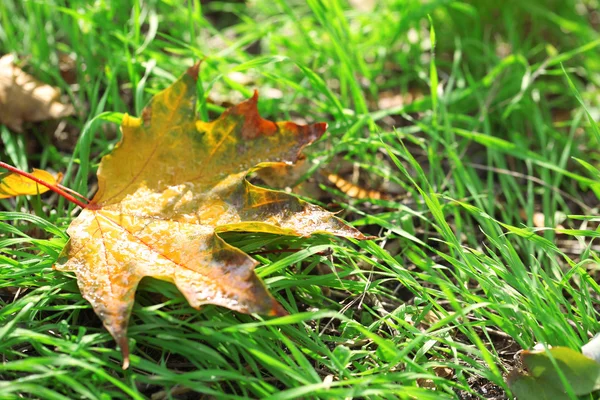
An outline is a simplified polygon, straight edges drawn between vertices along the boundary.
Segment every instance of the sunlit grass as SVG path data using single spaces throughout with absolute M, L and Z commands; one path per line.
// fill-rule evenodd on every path
M 227 240 L 262 262 L 256 270 L 291 316 L 273 319 L 242 315 L 214 306 L 194 311 L 172 285 L 148 279 L 141 284 L 129 331 L 132 353 L 132 368 L 121 371 L 119 350 L 79 292 L 74 278 L 50 269 L 65 243 L 73 206 L 49 196 L 0 200 L 0 305 L 0 398 L 37 397 L 52 399 L 183 398 L 199 393 L 218 398 L 399 398 L 435 399 L 486 398 L 480 387 L 506 392 L 505 375 L 513 368 L 515 351 L 540 343 L 578 348 L 599 330 L 596 238 L 598 193 L 598 138 L 577 97 L 587 106 L 592 119 L 598 114 L 599 54 L 593 6 L 584 1 L 510 1 L 500 8 L 483 2 L 415 1 L 383 1 L 367 12 L 342 1 L 256 1 L 249 4 L 224 2 L 111 1 L 5 1 L 0 6 L 0 53 L 13 52 L 23 61 L 28 72 L 62 89 L 77 107 L 77 116 L 67 120 L 77 145 L 59 149 L 50 124 L 31 125 L 28 135 L 18 135 L 0 125 L 0 158 L 23 169 L 38 167 L 66 172 L 64 184 L 85 195 L 93 194 L 96 165 L 118 140 L 117 124 L 124 112 L 138 115 L 146 102 L 197 60 L 202 60 L 199 113 L 206 120 L 258 89 L 260 113 L 269 118 L 329 122 L 328 134 L 308 151 L 311 163 L 303 196 L 327 206 L 378 240 L 355 243 L 323 236 L 305 239 L 249 234 L 229 234 Z M 337 173 L 359 186 L 385 194 L 382 199 L 354 199 L 338 189 L 318 171 Z M 60 53 L 76 60 L 76 83 L 67 85 L 59 71 Z M 39 143 L 37 153 L 26 151 L 31 141 Z M 268 252 L 274 249 L 294 249 L 298 252 Z

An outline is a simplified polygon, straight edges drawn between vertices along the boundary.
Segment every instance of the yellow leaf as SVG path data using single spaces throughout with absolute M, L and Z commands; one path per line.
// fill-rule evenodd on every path
M 70 226 L 67 231 L 71 238 L 55 268 L 76 273 L 80 289 L 122 349 L 125 369 L 128 365 L 127 327 L 137 286 L 143 277 L 150 276 L 174 283 L 192 306 L 197 308 L 205 304 L 219 305 L 241 312 L 283 316 L 286 312 L 269 293 L 254 271 L 257 261 L 222 240 L 218 233 L 229 231 L 263 232 L 284 235 L 308 236 L 314 233 L 325 233 L 361 239 L 366 237 L 329 212 L 286 193 L 254 186 L 245 179 L 249 172 L 297 161 L 301 150 L 325 133 L 326 124 L 300 125 L 290 122 L 273 122 L 261 118 L 257 109 L 257 93 L 250 99 L 225 111 L 216 121 L 204 122 L 195 117 L 197 64 L 170 87 L 155 96 L 139 118 L 127 116 L 122 121 L 122 139 L 113 152 L 102 159 L 98 172 L 98 191 L 88 206 Z
M 7 198 L 22 195 L 34 195 L 47 192 L 49 189 L 33 180 L 16 173 L 11 173 L 4 176 L 0 175 L 0 198 Z M 31 175 L 52 185 L 59 183 L 62 178 L 62 174 L 58 173 L 56 177 L 44 170 L 34 169 Z

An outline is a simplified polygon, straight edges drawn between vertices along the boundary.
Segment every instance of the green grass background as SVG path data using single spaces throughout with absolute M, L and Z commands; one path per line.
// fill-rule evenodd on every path
M 274 120 L 327 121 L 330 127 L 324 138 L 308 150 L 312 169 L 303 178 L 318 183 L 325 194 L 313 197 L 377 239 L 358 243 L 322 236 L 305 239 L 245 234 L 227 235 L 227 241 L 247 252 L 292 248 L 300 251 L 257 254 L 257 272 L 291 315 L 273 319 L 238 314 L 218 307 L 190 308 L 172 285 L 148 279 L 139 290 L 129 330 L 133 366 L 122 372 L 119 351 L 79 292 L 74 277 L 50 269 L 67 239 L 65 230 L 73 217 L 73 206 L 49 195 L 0 201 L 0 398 L 84 399 L 307 398 L 471 399 L 510 395 L 504 378 L 515 365 L 514 352 L 540 343 L 578 348 L 599 330 L 598 267 L 599 130 L 594 122 L 600 101 L 600 17 L 597 0 L 443 1 L 386 0 L 369 2 L 335 0 L 218 2 L 167 0 L 5 0 L 0 3 L 0 53 L 15 53 L 28 73 L 62 89 L 78 110 L 64 128 L 73 143 L 55 138 L 56 123 L 31 124 L 25 136 L 0 125 L 0 159 L 23 169 L 44 168 L 66 173 L 64 184 L 85 195 L 93 194 L 96 165 L 116 144 L 121 113 L 139 114 L 146 102 L 197 60 L 203 59 L 198 112 L 206 120 L 259 89 L 261 114 Z M 340 173 L 347 180 L 390 195 L 384 199 L 353 199 L 319 176 L 318 168 Z M 75 81 L 68 84 L 60 71 L 60 54 L 75 59 Z M 410 94 L 416 99 L 383 106 L 386 99 Z M 535 228 L 534 216 L 543 214 L 545 229 Z

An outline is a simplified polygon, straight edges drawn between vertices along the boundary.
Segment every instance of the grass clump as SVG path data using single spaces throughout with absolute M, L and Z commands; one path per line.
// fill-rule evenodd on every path
M 261 114 L 270 118 L 329 122 L 328 134 L 310 151 L 311 164 L 298 193 L 335 211 L 377 240 L 352 243 L 321 237 L 306 239 L 249 234 L 228 234 L 227 240 L 262 262 L 257 272 L 291 315 L 275 319 L 263 319 L 209 306 L 193 311 L 171 284 L 145 280 L 137 297 L 129 332 L 133 352 L 131 370 L 122 371 L 114 344 L 78 290 L 74 278 L 50 269 L 67 240 L 65 229 L 73 218 L 71 206 L 52 196 L 0 200 L 0 398 L 96 399 L 241 398 L 374 398 L 463 399 L 509 398 L 505 375 L 515 367 L 515 352 L 540 343 L 578 348 L 599 330 L 599 306 L 597 229 L 600 182 L 597 126 L 599 70 L 598 14 L 592 1 L 506 1 L 502 7 L 482 1 L 330 1 L 174 2 L 166 1 L 5 0 L 0 8 L 0 53 L 16 53 L 28 72 L 62 89 L 77 107 L 77 115 L 65 122 L 33 124 L 21 136 L 0 125 L 0 159 L 24 169 L 34 167 L 66 172 L 64 184 L 85 195 L 93 194 L 95 170 L 101 157 L 111 151 L 118 138 L 115 122 L 126 112 L 137 115 L 151 96 L 169 84 L 194 61 L 202 58 L 199 113 L 206 120 L 259 89 Z M 334 185 L 328 174 L 366 190 L 368 198 L 354 198 L 347 184 Z M 73 61 L 68 74 L 60 71 L 66 59 Z M 266 251 L 283 248 L 299 249 L 294 253 Z

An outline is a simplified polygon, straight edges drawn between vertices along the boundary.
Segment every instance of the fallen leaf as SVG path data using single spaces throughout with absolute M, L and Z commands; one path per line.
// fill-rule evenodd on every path
M 21 195 L 33 195 L 45 193 L 49 190 L 47 187 L 39 184 L 33 180 L 16 173 L 9 173 L 5 174 L 0 174 L 0 198 L 8 198 Z M 52 185 L 56 185 L 61 181 L 62 177 L 60 173 L 55 176 L 44 170 L 34 169 L 31 175 Z
M 310 165 L 307 163 L 305 158 L 300 158 L 294 163 L 280 163 L 263 168 L 258 171 L 257 172 L 258 177 L 264 181 L 269 186 L 280 189 L 290 188 L 295 185 L 300 178 L 308 171 Z
M 448 378 L 454 375 L 454 370 L 451 368 L 443 366 L 439 366 L 434 368 L 434 373 L 439 377 L 444 378 Z
M 600 363 L 600 334 L 596 334 L 587 344 L 583 345 L 581 350 L 583 355 L 599 363 Z
M 523 373 L 517 370 L 512 370 L 507 377 L 507 381 L 511 390 L 516 397 L 516 400 L 565 400 L 570 398 L 566 394 L 561 393 L 562 387 L 559 382 L 547 381 L 541 384 L 540 380 Z
M 422 378 L 417 378 L 416 382 L 418 387 L 429 389 L 435 389 L 436 387 L 435 383 L 432 379 Z
M 0 122 L 17 132 L 21 132 L 23 122 L 36 122 L 51 119 L 55 119 L 71 115 L 74 111 L 72 105 L 60 103 L 60 91 L 56 88 L 46 84 L 26 73 L 13 63 L 14 59 L 12 55 L 5 55 L 0 60 Z
M 443 366 L 433 367 L 433 371 L 437 377 L 442 378 L 448 378 L 453 376 L 454 370 L 450 368 Z M 433 379 L 425 378 L 417 378 L 417 386 L 430 389 L 436 389 L 436 384 Z
M 289 122 L 273 122 L 260 118 L 257 108 L 257 93 L 250 99 L 227 110 L 216 121 L 204 122 L 195 118 L 197 64 L 171 86 L 155 96 L 144 110 L 140 119 L 126 115 L 122 123 L 122 140 L 111 154 L 102 159 L 98 172 L 98 191 L 88 206 L 71 224 L 67 231 L 71 238 L 55 266 L 57 270 L 75 272 L 80 290 L 121 348 L 124 368 L 130 363 L 126 332 L 137 285 L 143 277 L 149 276 L 174 283 L 192 306 L 197 308 L 205 304 L 215 304 L 241 312 L 285 316 L 285 310 L 274 299 L 254 272 L 256 261 L 240 250 L 229 245 L 220 238 L 219 233 L 229 231 L 261 232 L 285 235 L 308 236 L 314 233 L 326 233 L 359 239 L 366 237 L 328 212 L 286 193 L 254 186 L 246 180 L 246 175 L 261 168 L 295 162 L 303 148 L 320 137 L 326 129 L 326 124 L 300 125 Z
M 570 398 L 567 394 L 554 364 L 556 364 L 576 395 L 586 395 L 600 388 L 600 364 L 590 358 L 575 350 L 565 347 L 554 347 L 547 350 L 534 350 L 521 352 L 521 361 L 526 371 L 513 371 L 509 376 L 507 382 L 518 400 L 534 399 L 553 399 L 557 400 Z M 554 361 L 550 357 L 547 353 L 550 353 Z

